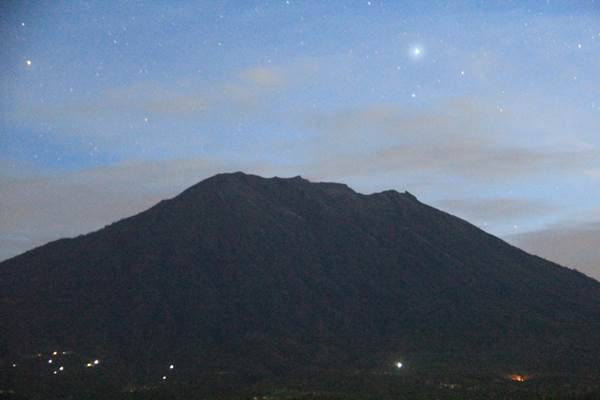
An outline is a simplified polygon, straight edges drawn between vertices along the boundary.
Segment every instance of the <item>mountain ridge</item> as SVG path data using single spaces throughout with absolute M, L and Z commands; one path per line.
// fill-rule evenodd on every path
M 580 273 L 526 253 L 460 219 L 419 202 L 414 195 L 391 190 L 365 195 L 338 183 L 312 183 L 300 177 L 267 179 L 238 172 L 213 176 L 140 213 L 86 235 L 55 241 L 0 263 L 0 289 L 6 295 L 2 312 L 13 323 L 2 340 L 2 354 L 33 353 L 58 346 L 95 351 L 131 363 L 158 362 L 167 355 L 209 368 L 236 368 L 270 371 L 303 367 L 382 368 L 401 357 L 417 368 L 508 369 L 540 370 L 597 369 L 600 344 L 600 283 Z

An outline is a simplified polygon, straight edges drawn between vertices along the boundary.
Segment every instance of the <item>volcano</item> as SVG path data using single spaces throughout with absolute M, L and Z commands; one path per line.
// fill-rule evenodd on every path
M 507 372 L 600 371 L 600 283 L 576 271 L 523 252 L 463 220 L 421 203 L 414 195 L 390 190 L 365 196 L 340 183 L 314 183 L 301 178 L 264 178 L 239 172 L 213 176 L 139 214 L 79 237 L 58 240 L 0 263 L 1 313 L 3 324 L 0 347 L 3 359 L 63 349 L 94 355 L 126 365 L 155 365 L 174 362 L 205 370 L 223 371 L 244 370 L 265 374 L 302 369 L 352 369 L 384 371 L 400 361 L 407 370 L 495 371 Z

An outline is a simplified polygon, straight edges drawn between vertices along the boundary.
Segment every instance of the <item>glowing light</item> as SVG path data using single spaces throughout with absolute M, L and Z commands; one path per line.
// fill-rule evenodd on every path
M 18 365 L 15 363 L 13 363 L 12 366 L 14 368 Z
M 163 375 L 162 380 L 166 380 L 167 378 L 168 377 L 164 376 Z
M 423 47 L 419 45 L 413 45 L 409 50 L 409 54 L 410 58 L 415 59 L 419 59 L 424 55 L 424 51 L 425 52 Z
M 88 368 L 90 368 L 94 366 L 92 363 L 87 363 L 86 366 Z
M 52 355 L 54 356 L 58 355 L 58 351 L 53 351 Z
M 401 368 L 403 367 L 403 363 L 401 362 L 397 362 L 396 365 L 397 368 Z
M 55 374 L 55 375 L 59 372 L 55 370 L 54 372 L 53 370 L 53 374 Z
M 510 374 L 506 376 L 506 378 L 515 382 L 524 382 L 528 380 L 529 379 L 527 376 L 518 374 Z
M 27 61 L 25 62 L 28 67 L 30 67 L 32 65 L 32 61 L 28 59 L 29 60 L 25 60 Z
M 64 369 L 64 368 L 62 365 L 60 368 L 59 366 L 59 371 L 63 371 Z
M 94 365 L 98 365 L 100 363 L 98 359 L 95 359 L 93 362 Z
M 169 369 L 172 370 L 174 369 L 174 365 L 172 363 L 170 366 L 169 364 Z
M 48 361 L 48 364 L 52 364 L 53 362 L 52 358 L 51 360 L 50 358 Z

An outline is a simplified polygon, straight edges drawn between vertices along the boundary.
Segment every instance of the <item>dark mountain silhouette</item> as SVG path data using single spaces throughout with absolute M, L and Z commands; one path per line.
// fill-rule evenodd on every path
M 99 355 L 131 366 L 172 361 L 206 369 L 274 372 L 300 368 L 357 368 L 384 371 L 396 360 L 403 360 L 407 369 L 469 371 L 600 371 L 600 283 L 582 274 L 528 254 L 462 220 L 419 202 L 413 195 L 391 190 L 369 195 L 359 194 L 343 184 L 310 182 L 299 177 L 267 179 L 241 173 L 216 175 L 141 213 L 86 235 L 53 242 L 1 263 L 0 280 L 3 357 L 30 354 L 58 348 Z

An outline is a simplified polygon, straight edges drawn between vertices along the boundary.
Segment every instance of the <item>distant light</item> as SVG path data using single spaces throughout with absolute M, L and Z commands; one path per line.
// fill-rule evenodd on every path
M 174 365 L 172 363 L 170 366 L 169 364 L 169 369 L 172 370 L 174 369 Z
M 53 351 L 52 355 L 56 356 L 57 354 L 58 356 L 58 352 L 57 351 Z
M 92 363 L 88 363 L 87 362 L 86 367 L 89 368 L 93 367 L 93 364 Z
M 515 382 L 521 382 L 521 383 L 526 381 L 530 378 L 528 376 L 517 374 L 510 374 L 505 377 Z
M 13 363 L 12 366 L 14 368 L 18 365 L 15 363 Z
M 166 380 L 167 378 L 168 377 L 164 376 L 163 375 L 162 380 Z
M 420 59 L 424 54 L 424 50 L 422 46 L 418 45 L 413 45 L 409 50 L 409 54 L 410 58 L 415 59 Z
M 97 359 L 96 358 L 93 362 L 94 365 L 98 365 L 99 364 L 99 360 Z
M 54 372 L 53 370 L 53 374 L 55 374 L 55 375 L 59 372 L 55 370 Z
M 26 59 L 26 64 L 29 68 L 32 64 L 32 61 L 28 59 L 27 61 Z
M 59 366 L 59 371 L 63 371 L 64 369 L 64 368 L 62 365 L 60 368 Z
M 53 362 L 52 358 L 51 360 L 50 358 L 48 361 L 48 364 L 52 364 Z
M 401 362 L 397 362 L 396 365 L 397 368 L 401 368 L 403 367 L 403 363 Z

